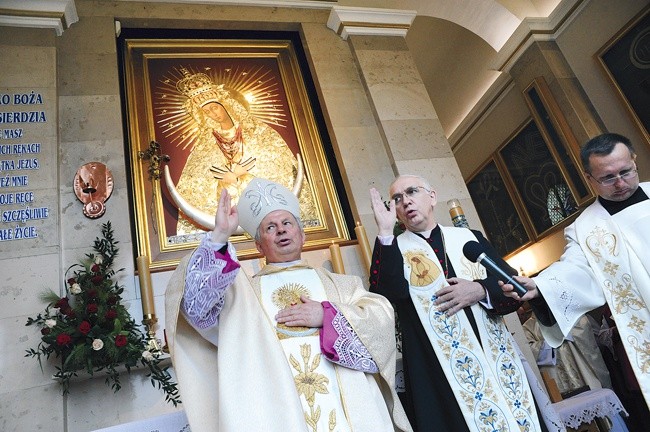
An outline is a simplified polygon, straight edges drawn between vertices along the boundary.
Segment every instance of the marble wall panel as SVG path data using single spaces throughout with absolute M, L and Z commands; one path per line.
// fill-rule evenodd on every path
M 10 46 L 4 45 L 6 39 L 0 37 L 3 44 L 0 48 L 0 52 L 1 58 L 11 61 L 3 61 L 2 66 L 2 74 L 0 74 L 0 87 L 39 88 L 55 88 L 56 84 L 56 49 L 52 47 L 32 46 Z
M 165 272 L 157 272 L 151 274 L 152 278 L 152 285 L 155 297 L 164 297 L 165 291 L 171 277 L 173 271 L 169 271 Z M 140 292 L 138 287 L 137 294 L 137 298 L 140 299 Z M 193 251 L 188 251 L 189 254 Z
M 56 92 L 55 88 L 31 87 L 7 87 L 0 91 L 11 96 L 11 105 L 3 106 L 3 112 L 26 112 L 33 111 L 44 112 L 46 122 L 4 124 L 0 132 L 0 145 L 2 149 L 0 175 L 3 179 L 9 181 L 13 178 L 19 178 L 26 183 L 19 186 L 0 188 L 5 204 L 0 204 L 0 227 L 4 239 L 13 239 L 0 242 L 0 259 L 19 257 L 51 252 L 58 250 L 59 239 L 58 232 L 58 201 L 56 197 L 56 190 L 51 187 L 57 183 L 57 111 Z M 41 209 L 46 207 L 49 217 L 32 220 L 14 220 L 14 212 L 26 209 Z M 42 103 L 33 105 L 13 104 L 14 94 L 33 94 L 41 98 Z M 12 139 L 5 139 L 4 131 L 7 127 L 18 134 Z M 34 227 L 34 231 L 26 234 L 32 238 L 18 237 L 27 227 Z M 19 168 L 21 162 L 26 168 Z
M 302 24 L 303 39 L 307 42 L 304 46 L 306 54 L 313 69 L 317 71 L 313 76 L 318 88 L 324 92 L 330 89 L 362 88 L 361 80 L 358 71 L 357 64 L 348 44 L 332 31 L 321 24 Z
M 354 46 L 355 51 L 373 50 L 380 51 L 409 51 L 405 38 L 400 36 L 386 36 L 364 35 L 352 35 L 349 39 L 351 44 Z
M 390 162 L 384 149 L 384 143 L 376 127 L 335 127 L 334 129 L 345 171 L 345 175 L 352 193 L 354 207 L 359 214 L 371 212 L 369 198 L 369 189 L 373 187 L 380 189 L 387 188 L 393 177 L 393 173 Z
M 119 95 L 109 95 L 65 96 L 59 97 L 59 125 L 60 139 L 61 143 L 99 140 L 115 140 L 123 138 L 121 109 Z
M 0 282 L 0 304 L 11 306 L 0 308 L 0 319 L 33 314 L 40 312 L 45 309 L 46 304 L 38 298 L 41 293 L 51 290 L 58 294 L 61 290 L 63 281 L 60 270 L 60 262 L 58 253 L 51 253 L 11 259 L 7 258 L 0 259 L 0 272 L 3 276 Z
M 340 150 L 341 158 L 345 167 L 345 173 L 351 184 L 359 184 L 365 188 L 376 187 L 386 183 L 381 181 L 383 177 L 381 170 L 385 167 L 389 168 L 392 162 L 387 155 L 384 142 L 376 126 L 365 127 L 361 126 L 333 127 Z
M 439 121 L 431 119 L 413 119 L 411 120 L 386 120 L 382 122 L 383 128 L 387 141 L 391 143 L 391 150 L 393 157 L 397 160 L 420 159 L 446 157 L 453 157 L 452 151 Z
M 11 95 L 10 105 L 3 106 L 2 112 L 43 112 L 46 121 L 33 123 L 6 123 L 0 132 L 0 143 L 3 153 L 0 157 L 7 164 L 15 164 L 13 169 L 8 165 L 0 167 L 0 175 L 4 178 L 24 178 L 25 185 L 11 187 L 3 187 L 0 191 L 7 200 L 10 195 L 13 201 L 0 206 L 0 230 L 12 230 L 11 236 L 13 240 L 0 243 L 0 258 L 8 258 L 57 251 L 59 242 L 58 231 L 58 201 L 56 197 L 56 190 L 51 187 L 57 183 L 58 164 L 57 159 L 57 113 L 56 88 L 26 87 L 5 87 L 0 92 Z M 46 208 L 50 215 L 46 218 L 26 221 L 5 220 L 9 212 L 22 210 L 27 208 Z M 28 239 L 17 239 L 16 228 L 31 227 L 35 227 L 36 232 L 29 234 L 38 236 Z M 14 104 L 14 97 L 16 95 L 28 95 L 25 99 L 29 102 L 33 93 L 37 104 Z M 4 131 L 6 127 L 18 133 L 15 138 L 5 139 Z M 49 59 L 50 49 L 39 49 L 38 51 Z M 18 163 L 24 163 L 25 168 L 18 168 Z M 7 238 L 8 231 L 4 231 L 3 237 Z M 36 75 L 46 79 L 39 71 Z M 32 79 L 26 78 L 28 86 Z M 48 73 L 54 77 L 52 69 Z
M 422 83 L 422 79 L 410 52 L 406 51 L 363 50 L 357 50 L 355 53 L 360 64 L 362 64 L 364 69 L 364 78 L 369 86 L 381 83 L 389 83 L 401 85 Z
M 55 47 L 58 38 L 55 31 L 52 29 L 45 29 L 14 27 L 6 27 L 0 26 L 0 41 L 2 41 L 3 48 L 9 46 L 15 46 L 35 48 L 38 47 Z
M 307 54 L 314 73 L 332 138 L 339 165 L 343 175 L 352 211 L 358 217 L 371 212 L 369 202 L 369 188 L 386 186 L 393 176 L 390 158 L 388 154 L 369 99 L 367 90 L 361 80 L 358 63 L 351 49 L 351 45 L 323 25 L 303 25 L 303 38 L 305 42 Z
M 437 114 L 422 82 L 410 84 L 380 83 L 370 86 L 369 89 L 373 100 L 373 104 L 378 116 L 382 121 L 387 120 L 435 119 L 437 120 Z
M 120 93 L 117 56 L 114 52 L 108 53 L 94 53 L 72 52 L 58 58 L 58 70 L 59 92 L 61 96 L 102 95 L 116 95 Z
M 92 14 L 85 16 L 67 29 L 57 41 L 57 47 L 60 54 L 65 57 L 75 52 L 90 54 L 111 53 L 116 54 L 116 47 L 115 18 L 112 16 L 92 16 Z M 80 8 L 80 4 L 76 8 Z
M 353 127 L 368 126 L 366 127 L 376 126 L 376 122 L 369 104 L 365 93 L 362 88 L 351 88 L 349 89 L 329 89 L 323 93 L 323 97 L 327 114 L 332 125 L 339 127 L 343 127 L 348 126 Z
M 12 391 L 6 391 L 0 386 L 0 429 L 6 432 L 47 431 L 64 431 L 63 400 L 60 394 L 58 384 L 53 383 L 45 386 L 28 388 Z
M 2 370 L 0 377 L 0 394 L 7 393 L 42 386 L 48 386 L 53 382 L 52 377 L 56 370 L 55 366 L 61 361 L 52 355 L 48 361 L 43 357 L 41 361 L 43 368 L 42 372 L 37 358 L 25 357 L 25 351 L 29 349 L 37 350 L 41 335 L 40 329 L 35 326 L 24 326 L 29 316 L 35 317 L 36 313 L 31 315 L 17 316 L 0 320 L 0 341 L 3 347 L 12 347 L 3 351 Z
M 182 409 L 182 405 L 177 408 L 165 402 L 164 393 L 151 385 L 150 379 L 146 377 L 146 370 L 143 368 L 131 369 L 131 373 L 122 372 L 121 379 L 122 388 L 116 393 L 104 383 L 104 376 L 96 375 L 91 379 L 84 377 L 73 382 L 67 401 L 68 407 L 67 432 L 85 432 L 142 419 L 153 417 Z

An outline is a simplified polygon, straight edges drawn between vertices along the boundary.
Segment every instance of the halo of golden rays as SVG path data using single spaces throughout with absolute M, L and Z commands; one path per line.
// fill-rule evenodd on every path
M 223 85 L 226 90 L 230 91 L 231 95 L 246 108 L 250 115 L 265 123 L 278 127 L 287 127 L 288 121 L 282 102 L 279 98 L 280 90 L 279 84 L 269 69 L 265 71 L 263 67 L 253 68 L 247 68 L 239 67 L 214 69 L 206 66 L 200 70 L 180 65 L 165 73 L 155 88 L 153 107 L 155 122 L 160 125 L 160 130 L 169 143 L 183 149 L 192 148 L 199 135 L 199 126 L 189 113 L 182 107 L 187 98 L 176 88 L 176 83 L 184 77 L 181 71 L 184 67 L 191 75 L 200 72 L 209 76 L 215 85 Z
M 301 303 L 300 299 L 301 295 L 309 296 L 309 290 L 304 285 L 297 283 L 290 283 L 282 286 L 275 290 L 272 295 L 272 303 L 281 310 L 286 308 L 292 305 Z

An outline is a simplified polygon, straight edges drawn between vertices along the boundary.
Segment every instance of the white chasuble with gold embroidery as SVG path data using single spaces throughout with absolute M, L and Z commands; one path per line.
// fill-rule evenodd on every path
M 535 279 L 557 321 L 557 326 L 540 328 L 551 346 L 557 345 L 583 314 L 607 302 L 609 306 L 627 354 L 647 403 L 650 407 L 650 309 L 650 249 L 650 200 L 644 200 L 611 216 L 597 201 L 587 208 L 566 232 L 567 237 L 575 239 L 579 246 L 580 258 L 584 255 L 589 267 L 579 274 L 574 263 L 572 267 L 563 266 L 561 261 L 552 265 L 548 270 Z M 570 242 L 565 254 L 578 247 Z M 643 184 L 646 193 L 650 193 L 648 184 Z
M 346 416 L 343 396 L 340 389 L 335 365 L 322 357 L 320 346 L 319 328 L 299 327 L 290 327 L 276 322 L 274 317 L 281 310 L 301 302 L 300 297 L 303 295 L 315 301 L 323 301 L 327 300 L 322 282 L 314 269 L 303 269 L 282 271 L 262 276 L 260 282 L 261 302 L 265 312 L 275 327 L 276 333 L 287 358 L 303 408 L 305 418 L 309 431 L 336 431 L 345 432 L 351 430 Z
M 438 311 L 434 303 L 437 291 L 448 285 L 437 257 L 427 242 L 419 236 L 407 231 L 398 237 L 398 244 L 404 258 L 404 274 L 409 283 L 412 301 L 470 430 L 479 431 L 537 431 L 541 430 L 524 370 L 509 333 L 502 319 L 489 317 L 483 308 L 477 305 L 471 307 L 483 346 L 479 342 L 465 313 L 460 312 L 450 317 Z M 485 268 L 466 259 L 461 250 L 466 241 L 476 241 L 475 236 L 467 229 L 441 227 L 445 250 L 456 273 L 457 277 L 472 280 L 485 278 Z

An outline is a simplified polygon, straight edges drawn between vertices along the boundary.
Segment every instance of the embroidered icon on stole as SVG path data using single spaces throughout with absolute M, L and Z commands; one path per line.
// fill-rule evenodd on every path
M 410 285 L 420 287 L 429 285 L 440 276 L 441 272 L 437 265 L 422 252 L 413 252 L 409 251 L 405 255 L 408 264 L 412 270 L 410 274 Z

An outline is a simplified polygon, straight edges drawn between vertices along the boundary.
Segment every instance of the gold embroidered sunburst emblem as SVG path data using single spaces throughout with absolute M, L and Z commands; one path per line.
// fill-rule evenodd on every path
M 434 262 L 427 257 L 423 252 L 406 252 L 405 256 L 408 263 L 411 268 L 410 281 L 411 285 L 420 287 L 429 285 L 440 276 L 441 272 Z
M 303 285 L 298 283 L 288 283 L 277 288 L 272 294 L 272 303 L 281 310 L 294 305 L 301 303 L 300 297 L 303 295 L 309 297 L 311 292 Z

